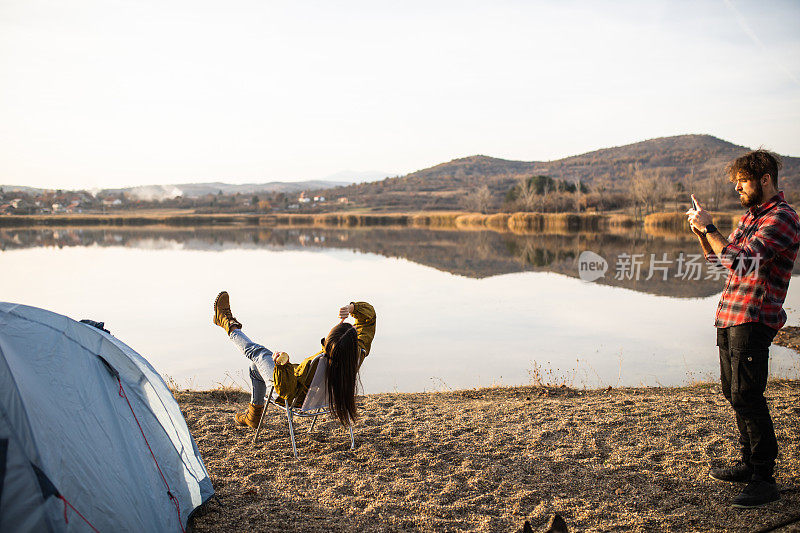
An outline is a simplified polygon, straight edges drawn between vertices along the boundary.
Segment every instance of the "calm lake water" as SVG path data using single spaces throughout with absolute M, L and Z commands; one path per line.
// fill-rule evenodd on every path
M 271 348 L 289 352 L 295 362 L 318 350 L 319 340 L 336 323 L 338 308 L 353 300 L 370 301 L 378 312 L 377 333 L 372 352 L 361 371 L 365 392 L 438 390 L 529 383 L 537 373 L 546 381 L 583 387 L 687 384 L 699 379 L 715 379 L 718 373 L 713 316 L 724 280 L 706 269 L 696 271 L 696 241 L 680 236 L 651 237 L 642 233 L 545 235 L 525 236 L 484 231 L 438 231 L 414 229 L 286 229 L 202 229 L 138 230 L 57 229 L 0 231 L 0 299 L 49 309 L 72 317 L 104 321 L 111 332 L 146 357 L 164 375 L 184 387 L 212 388 L 221 383 L 248 386 L 247 363 L 219 328 L 211 324 L 213 298 L 221 290 L 230 291 L 233 309 L 249 337 Z M 771 363 L 772 375 L 800 377 L 800 363 L 795 352 L 773 345 Z M 579 259 L 585 250 L 596 253 L 609 264 L 605 277 L 590 283 L 579 278 Z M 792 280 L 787 301 L 790 325 L 800 324 L 800 281 Z

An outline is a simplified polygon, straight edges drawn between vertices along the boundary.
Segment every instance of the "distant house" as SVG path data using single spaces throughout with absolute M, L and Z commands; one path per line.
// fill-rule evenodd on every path
M 323 196 L 315 196 L 313 199 L 314 202 L 321 202 L 319 203 L 325 202 L 325 197 Z
M 348 204 L 349 202 L 348 198 L 346 197 L 341 197 L 337 199 L 340 204 Z
M 102 202 L 105 207 L 116 207 L 122 205 L 122 201 L 118 198 L 114 199 L 110 198 L 105 198 Z
M 298 198 L 298 202 L 299 204 L 303 204 L 311 202 L 311 199 L 307 197 L 305 191 L 303 191 Z

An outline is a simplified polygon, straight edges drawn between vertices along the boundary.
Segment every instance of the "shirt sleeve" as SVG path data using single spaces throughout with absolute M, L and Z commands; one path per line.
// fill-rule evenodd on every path
M 759 267 L 760 264 L 771 261 L 775 255 L 797 243 L 800 236 L 800 229 L 797 218 L 785 210 L 778 210 L 770 214 L 761 222 L 752 238 L 742 245 L 729 244 L 724 247 L 719 257 L 720 263 L 728 269 L 743 272 L 749 272 Z
M 288 363 L 283 365 L 276 365 L 273 374 L 273 384 L 277 395 L 290 403 L 299 394 L 305 394 L 310 384 L 316 369 L 316 357 L 320 353 L 308 357 L 299 364 Z
M 727 239 L 729 243 L 736 242 L 740 238 L 741 230 L 741 221 L 734 230 L 730 234 Z M 717 266 L 722 264 L 719 256 L 712 252 L 705 255 L 706 261 Z
M 363 352 L 363 358 L 369 354 L 375 334 L 376 326 L 376 313 L 372 305 L 366 302 L 351 302 L 354 307 L 352 315 L 355 319 L 355 326 L 358 336 L 358 341 L 359 347 Z

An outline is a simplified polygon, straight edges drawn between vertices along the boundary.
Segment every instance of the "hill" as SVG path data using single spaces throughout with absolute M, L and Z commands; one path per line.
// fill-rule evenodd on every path
M 522 179 L 536 175 L 543 175 L 572 184 L 579 182 L 588 189 L 627 194 L 634 179 L 657 180 L 668 186 L 680 183 L 683 190 L 702 190 L 712 194 L 726 185 L 724 169 L 727 162 L 751 149 L 707 135 L 682 135 L 648 140 L 628 145 L 602 149 L 553 161 L 541 162 L 512 161 L 480 155 L 461 158 L 402 176 L 371 183 L 354 184 L 327 192 L 326 196 L 347 196 L 351 201 L 388 211 L 422 208 L 427 209 L 452 209 L 462 207 L 464 196 L 485 184 L 492 194 L 492 207 L 499 207 L 509 190 Z M 782 156 L 784 166 L 780 176 L 781 188 L 796 189 L 800 182 L 800 158 Z

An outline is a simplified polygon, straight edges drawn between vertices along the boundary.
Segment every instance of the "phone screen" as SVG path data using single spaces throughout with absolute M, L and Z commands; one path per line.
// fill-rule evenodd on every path
M 691 202 L 694 210 L 698 210 L 698 206 L 693 197 L 690 197 Z

